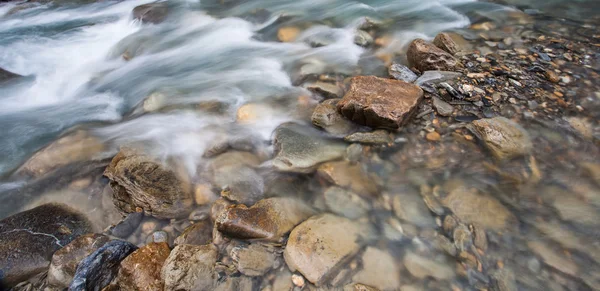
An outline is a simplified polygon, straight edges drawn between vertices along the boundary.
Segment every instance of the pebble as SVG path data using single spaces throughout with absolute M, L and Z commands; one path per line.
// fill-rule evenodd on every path
M 426 139 L 429 141 L 440 141 L 441 139 L 441 138 L 440 134 L 434 131 L 426 134 Z

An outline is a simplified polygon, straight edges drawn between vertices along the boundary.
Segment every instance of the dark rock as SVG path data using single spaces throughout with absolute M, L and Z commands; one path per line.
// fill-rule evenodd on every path
M 163 284 L 161 280 L 161 270 L 165 261 L 169 257 L 170 250 L 167 243 L 151 243 L 138 249 L 121 261 L 119 272 L 116 279 L 117 284 L 121 290 L 130 290 L 163 291 Z
M 62 288 L 68 288 L 72 281 L 79 263 L 86 257 L 101 247 L 111 239 L 103 234 L 87 234 L 77 238 L 63 248 L 54 253 L 48 273 L 47 280 L 50 285 Z
M 337 109 L 337 105 L 341 99 L 329 99 L 322 102 L 316 106 L 311 117 L 312 123 L 316 126 L 322 128 L 327 132 L 333 135 L 338 136 L 342 136 L 353 132 L 357 129 L 357 125 L 340 114 Z
M 338 110 L 346 117 L 351 120 L 360 124 L 376 128 L 386 128 L 397 129 L 403 126 L 415 112 L 423 97 L 423 91 L 417 86 L 403 81 L 380 78 L 372 76 L 358 76 L 351 79 L 350 84 L 350 88 L 343 98 L 338 104 Z
M 389 75 L 395 79 L 410 83 L 412 83 L 417 80 L 418 76 L 412 71 L 407 67 L 403 65 L 395 63 L 393 63 L 388 70 Z
M 219 215 L 216 221 L 216 226 L 219 231 L 228 236 L 241 239 L 260 239 L 270 241 L 280 241 L 283 235 L 290 231 L 293 227 L 300 223 L 315 213 L 315 211 L 298 199 L 278 197 L 261 200 L 249 208 L 242 204 L 229 207 Z
M 15 214 L 0 221 L 0 283 L 5 287 L 10 287 L 16 284 L 47 270 L 53 253 L 66 245 L 79 236 L 93 231 L 91 222 L 82 214 L 64 204 L 45 204 L 35 208 Z
M 156 24 L 160 23 L 164 21 L 167 15 L 169 9 L 168 5 L 164 2 L 158 2 L 156 3 L 151 3 L 138 6 L 133 9 L 133 18 L 142 21 L 142 23 L 149 23 Z
M 174 248 L 165 262 L 161 271 L 161 277 L 164 282 L 164 290 L 213 290 L 217 277 L 215 270 L 215 264 L 217 260 L 218 252 L 217 248 L 213 244 L 200 246 L 190 245 L 179 245 Z
M 274 167 L 278 170 L 288 172 L 297 172 L 306 173 L 314 171 L 317 165 L 321 163 L 342 158 L 345 152 L 346 144 L 330 138 L 324 137 L 320 131 L 294 123 L 286 123 L 281 125 L 275 130 L 274 137 L 275 157 L 272 162 Z
M 134 212 L 129 214 L 120 222 L 116 225 L 110 230 L 110 234 L 116 237 L 124 239 L 128 238 L 138 227 L 141 222 L 143 218 L 143 212 Z
M 422 72 L 432 70 L 451 71 L 455 69 L 458 64 L 458 62 L 452 55 L 424 40 L 420 39 L 415 39 L 409 46 L 407 53 L 407 58 L 410 66 L 415 68 Z
M 187 216 L 193 204 L 191 187 L 184 178 L 174 172 L 145 154 L 129 148 L 123 148 L 113 159 L 103 174 L 111 180 L 110 184 L 113 190 L 113 200 L 118 209 L 126 213 L 138 212 L 136 208 L 144 209 L 145 213 L 160 218 L 174 218 Z
M 459 47 L 451 37 L 449 34 L 445 33 L 439 33 L 435 38 L 433 42 L 434 45 L 452 55 L 454 55 L 459 51 Z
M 186 244 L 195 245 L 203 245 L 208 244 L 212 241 L 212 237 L 213 225 L 209 219 L 206 219 L 195 223 L 191 225 L 184 230 L 180 236 L 175 239 L 175 244 L 178 245 Z
M 22 77 L 24 76 L 19 75 L 1 68 L 0 69 L 0 85 L 6 82 L 11 81 Z
M 107 243 L 80 262 L 75 274 L 74 278 L 68 290 L 71 291 L 85 291 L 92 290 L 97 291 L 101 290 L 111 282 L 117 274 L 121 261 L 138 248 L 129 242 L 118 240 L 114 240 Z

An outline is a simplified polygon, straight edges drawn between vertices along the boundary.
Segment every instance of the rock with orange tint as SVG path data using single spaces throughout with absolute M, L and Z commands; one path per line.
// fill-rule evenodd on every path
M 429 43 L 422 39 L 415 39 L 409 46 L 407 53 L 407 57 L 410 67 L 414 67 L 420 71 L 423 72 L 430 70 L 452 71 L 457 67 L 458 63 L 457 59 L 452 55 L 430 43 Z
M 170 250 L 166 242 L 160 243 L 151 243 L 138 249 L 121 261 L 118 275 L 116 281 L 121 290 L 145 290 L 150 291 L 154 290 L 159 291 L 163 291 L 163 284 L 161 278 L 161 270 L 165 261 L 169 256 Z
M 301 201 L 293 198 L 276 197 L 261 200 L 251 207 L 248 207 L 242 204 L 231 206 L 220 213 L 216 221 L 217 230 L 230 237 L 241 239 L 259 239 L 269 241 L 280 241 L 284 235 L 288 232 L 295 226 L 316 213 L 313 209 Z
M 349 189 L 354 192 L 364 197 L 374 196 L 379 193 L 377 185 L 368 172 L 364 170 L 360 164 L 352 164 L 347 161 L 338 161 L 336 162 L 330 162 L 322 164 L 317 171 L 318 175 L 338 186 Z
M 299 28 L 295 27 L 283 27 L 278 30 L 277 36 L 280 42 L 292 42 L 296 40 L 300 33 L 301 32 Z
M 384 128 L 397 129 L 403 126 L 416 111 L 417 107 L 423 98 L 423 92 L 418 86 L 398 80 L 387 79 L 371 76 L 358 76 L 351 79 L 349 89 L 341 101 L 337 105 L 339 111 L 347 118 L 359 124 L 369 126 L 375 128 Z
M 434 45 L 443 50 L 453 55 L 454 55 L 460 50 L 457 44 L 456 43 L 448 33 L 439 33 L 435 38 L 433 42 Z
M 459 187 L 451 192 L 442 202 L 447 207 L 465 223 L 475 223 L 489 229 L 496 231 L 508 230 L 516 226 L 516 217 L 501 203 L 492 196 L 479 193 L 476 189 L 470 189 L 463 187 Z

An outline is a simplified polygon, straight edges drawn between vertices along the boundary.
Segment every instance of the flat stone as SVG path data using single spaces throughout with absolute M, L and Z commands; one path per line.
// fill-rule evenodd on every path
M 403 81 L 408 83 L 412 83 L 417 80 L 418 76 L 411 70 L 407 67 L 403 65 L 397 63 L 393 63 L 389 68 L 388 71 L 389 75 L 394 78 L 394 79 Z
M 459 53 L 459 47 L 448 33 L 439 33 L 435 38 L 433 42 L 434 45 L 452 55 L 455 55 L 458 51 Z
M 437 97 L 433 97 L 433 107 L 435 108 L 439 115 L 444 116 L 451 116 L 454 111 L 454 107 L 446 102 Z
M 120 262 L 138 248 L 129 242 L 118 240 L 108 242 L 81 261 L 75 273 L 74 278 L 69 287 L 68 291 L 86 291 L 91 290 L 98 291 L 110 284 L 117 274 L 120 266 Z
M 527 243 L 527 244 L 531 250 L 541 258 L 545 263 L 551 267 L 560 271 L 566 274 L 577 277 L 579 270 L 578 266 L 570 259 L 560 255 L 561 252 L 552 248 L 548 246 L 544 243 L 539 241 L 531 241 Z
M 482 119 L 473 121 L 467 128 L 476 135 L 484 144 L 494 157 L 500 160 L 505 160 L 525 155 L 531 152 L 533 145 L 529 135 L 526 130 L 516 123 L 504 117 L 496 117 L 489 119 Z
M 330 138 L 324 137 L 318 130 L 300 125 L 295 123 L 286 123 L 281 125 L 275 130 L 274 137 L 275 157 L 272 161 L 273 165 L 278 171 L 308 173 L 313 172 L 319 164 L 325 162 L 342 158 L 345 152 L 346 144 Z
M 203 245 L 208 244 L 212 241 L 212 237 L 213 225 L 209 219 L 204 219 L 193 224 L 187 227 L 175 240 L 175 245 L 189 244 L 192 245 Z
M 370 208 L 369 203 L 358 195 L 357 194 L 339 187 L 334 186 L 328 188 L 324 193 L 325 204 L 330 211 L 336 214 L 352 219 L 357 219 L 366 215 Z
M 429 43 L 422 39 L 415 39 L 410 43 L 407 53 L 407 58 L 410 66 L 415 68 L 422 72 L 430 70 L 452 71 L 457 67 L 458 63 L 457 59 L 450 54 L 430 43 Z
M 451 81 L 463 75 L 458 72 L 444 71 L 435 70 L 433 71 L 429 71 L 425 71 L 415 82 L 416 85 L 421 86 L 425 84 L 435 85 L 444 82 Z
M 598 227 L 600 224 L 600 214 L 594 206 L 589 204 L 589 201 L 585 201 L 573 195 L 567 196 L 558 196 L 554 198 L 552 205 L 558 212 L 559 216 L 564 220 L 594 228 Z M 568 195 L 572 193 L 564 193 Z
M 50 285 L 62 288 L 68 288 L 72 281 L 79 263 L 86 257 L 101 247 L 111 239 L 109 237 L 101 234 L 86 234 L 77 238 L 64 247 L 53 254 L 48 274 L 47 280 Z
M 290 270 L 300 272 L 306 279 L 314 284 L 318 287 L 324 284 L 334 276 L 336 275 L 340 268 L 352 258 L 356 254 L 371 235 L 371 230 L 367 227 L 345 218 L 329 214 L 322 214 L 310 218 L 295 228 L 290 234 L 284 254 L 285 260 Z
M 0 220 L 0 282 L 6 287 L 11 287 L 36 275 L 47 270 L 54 252 L 65 246 L 79 236 L 93 231 L 91 222 L 81 213 L 63 204 L 56 204 L 52 203 L 39 206 L 29 210 L 18 213 Z
M 360 283 L 371 286 L 383 291 L 390 290 L 398 290 L 400 287 L 400 270 L 395 260 L 388 252 L 372 247 L 367 247 L 362 256 L 362 263 L 363 269 L 353 276 L 353 282 Z
M 251 207 L 241 204 L 229 207 L 220 214 L 216 221 L 216 226 L 219 231 L 228 236 L 240 239 L 259 239 L 269 241 L 280 241 L 283 235 L 290 231 L 295 226 L 311 216 L 315 214 L 314 210 L 300 200 L 292 198 L 275 197 L 261 200 Z
M 217 275 L 214 268 L 218 257 L 218 250 L 213 244 L 203 246 L 187 245 L 180 245 L 175 247 L 171 252 L 169 256 L 166 260 L 161 271 L 161 277 L 164 282 L 164 291 L 185 290 L 212 290 L 216 283 Z
M 154 290 L 159 291 L 163 291 L 163 284 L 161 280 L 161 270 L 166 259 L 168 258 L 170 251 L 168 244 L 164 242 L 160 243 L 150 243 L 136 250 L 121 262 L 119 272 L 116 279 L 118 285 L 121 290 L 145 290 L 149 291 Z
M 511 229 L 515 227 L 517 221 L 515 216 L 497 200 L 491 196 L 478 193 L 477 189 L 468 189 L 463 187 L 459 187 L 451 192 L 442 202 L 454 212 L 463 222 L 468 223 L 477 224 L 489 229 L 496 231 L 501 231 Z
M 377 185 L 368 172 L 365 171 L 360 164 L 352 164 L 347 161 L 339 161 L 337 162 L 330 162 L 322 164 L 317 170 L 317 174 L 325 179 L 338 186 L 349 189 L 354 192 L 364 197 L 370 197 L 375 196 L 380 193 Z
M 337 110 L 337 105 L 341 99 L 329 99 L 320 103 L 316 106 L 311 118 L 311 120 L 314 125 L 323 129 L 327 132 L 336 136 L 343 136 L 356 131 L 357 125 L 340 114 Z
M 276 256 L 273 252 L 262 246 L 257 244 L 251 244 L 250 246 L 238 247 L 233 248 L 231 256 L 238 270 L 241 273 L 247 276 L 262 276 L 268 272 L 275 265 Z
M 359 143 L 377 145 L 389 145 L 394 143 L 393 138 L 387 130 L 377 130 L 370 132 L 360 132 L 354 133 L 345 137 L 344 140 L 351 143 Z
M 415 277 L 421 279 L 425 278 L 430 277 L 440 280 L 447 280 L 452 279 L 455 275 L 454 269 L 449 266 L 449 262 L 443 261 L 438 261 L 428 258 L 421 256 L 411 252 L 407 252 L 403 260 L 405 266 L 409 273 Z
M 137 212 L 135 208 L 142 208 L 146 214 L 160 218 L 175 218 L 187 216 L 191 209 L 193 202 L 191 187 L 185 178 L 140 151 L 124 147 L 113 159 L 103 174 L 111 180 L 110 184 L 113 190 L 113 201 L 120 210 L 126 213 Z
M 429 210 L 420 195 L 416 193 L 403 193 L 394 196 L 392 202 L 393 211 L 398 218 L 405 221 L 413 224 L 420 227 L 434 226 L 435 222 Z
M 359 124 L 369 126 L 375 128 L 384 128 L 397 129 L 403 126 L 415 112 L 423 97 L 423 91 L 417 86 L 403 81 L 380 78 L 372 76 L 358 76 L 351 79 L 349 89 L 337 106 L 342 115 L 351 120 Z
M 163 2 L 157 2 L 155 3 L 151 3 L 145 4 L 138 6 L 133 9 L 133 18 L 139 20 L 143 23 L 148 23 L 157 24 L 162 22 L 165 20 L 169 10 L 167 3 Z

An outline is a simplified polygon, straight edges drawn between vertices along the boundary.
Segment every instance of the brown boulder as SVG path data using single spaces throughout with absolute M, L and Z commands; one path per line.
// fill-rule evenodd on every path
M 111 180 L 110 184 L 113 190 L 113 201 L 120 210 L 126 213 L 136 212 L 136 208 L 141 208 L 148 214 L 160 218 L 173 218 L 186 216 L 193 204 L 191 187 L 184 178 L 144 153 L 128 148 L 124 148 L 115 156 L 103 174 Z
M 407 53 L 407 58 L 410 66 L 415 68 L 422 72 L 430 70 L 450 71 L 454 70 L 458 63 L 457 59 L 450 54 L 430 43 L 429 43 L 422 39 L 415 39 L 409 46 Z
M 406 123 L 416 110 L 423 97 L 423 92 L 418 86 L 398 80 L 387 79 L 370 76 L 358 76 L 352 78 L 350 82 L 350 88 L 341 101 L 337 105 L 339 111 L 347 118 L 360 124 L 376 128 L 386 128 L 397 129 Z
M 161 270 L 165 261 L 169 256 L 170 250 L 166 242 L 162 243 L 151 243 L 138 249 L 121 261 L 118 275 L 116 281 L 121 290 L 145 290 L 150 291 L 152 290 L 163 291 L 163 284 L 161 280 Z
M 218 230 L 228 236 L 241 239 L 261 239 L 269 241 L 279 241 L 285 233 L 289 232 L 292 228 L 314 214 L 314 210 L 299 200 L 291 198 L 276 197 L 262 200 L 249 208 L 242 204 L 231 206 L 220 214 L 216 221 L 216 225 Z
M 454 55 L 460 50 L 458 45 L 456 43 L 448 33 L 439 33 L 435 38 L 433 42 L 434 45 L 443 50 L 453 55 Z

